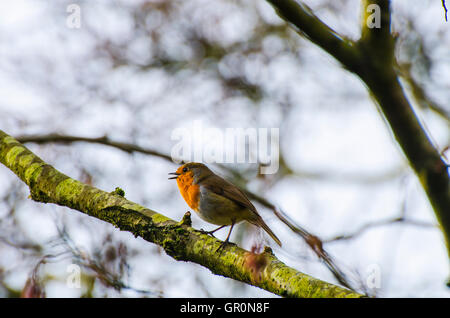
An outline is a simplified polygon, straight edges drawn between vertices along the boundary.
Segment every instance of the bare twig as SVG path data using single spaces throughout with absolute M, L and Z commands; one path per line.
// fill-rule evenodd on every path
M 361 38 L 356 42 L 342 40 L 337 38 L 335 32 L 331 30 L 318 18 L 307 12 L 302 4 L 292 0 L 268 0 L 275 8 L 281 17 L 290 23 L 296 26 L 298 32 L 303 35 L 322 48 L 340 62 L 350 71 L 357 75 L 363 80 L 383 114 L 392 131 L 393 135 L 403 151 L 411 167 L 418 177 L 432 206 L 446 242 L 447 251 L 450 256 L 450 213 L 448 213 L 450 204 L 450 185 L 447 165 L 442 159 L 423 128 L 408 99 L 404 92 L 394 68 L 395 54 L 395 40 L 391 33 L 391 0 L 363 0 L 362 4 L 365 13 L 361 26 Z M 380 10 L 380 27 L 374 28 L 366 23 L 369 13 L 365 10 L 370 5 L 376 5 Z
M 95 143 L 114 147 L 129 153 L 137 152 L 158 157 L 167 160 L 172 161 L 172 158 L 168 155 L 162 153 L 152 149 L 146 148 L 141 147 L 134 144 L 114 141 L 111 140 L 106 136 L 94 138 L 78 136 L 63 135 L 55 133 L 44 135 L 28 135 L 18 136 L 17 140 L 23 143 L 31 142 L 39 144 L 52 143 L 59 143 L 66 144 L 78 142 L 84 142 Z
M 318 257 L 324 262 L 326 266 L 332 273 L 338 281 L 342 285 L 350 289 L 355 290 L 344 272 L 340 270 L 335 261 L 330 255 L 323 247 L 322 240 L 317 236 L 308 232 L 308 231 L 301 226 L 297 224 L 284 213 L 273 204 L 264 198 L 257 195 L 245 189 L 246 194 L 252 199 L 258 202 L 263 205 L 267 208 L 271 209 L 277 217 L 295 233 L 301 236 L 307 244 Z
M 444 9 L 446 23 L 448 21 L 447 16 L 448 11 L 446 5 L 445 0 L 442 0 L 442 5 Z
M 397 217 L 390 219 L 382 220 L 366 224 L 362 226 L 351 234 L 344 234 L 335 236 L 331 238 L 325 239 L 322 241 L 324 244 L 338 241 L 347 240 L 353 239 L 361 235 L 365 232 L 371 229 L 379 227 L 384 226 L 401 223 L 402 224 L 430 228 L 435 228 L 439 227 L 435 224 L 430 223 L 421 221 L 406 219 L 403 217 Z
M 432 110 L 441 116 L 444 120 L 450 121 L 450 111 L 432 100 L 428 95 L 424 88 L 416 81 L 412 75 L 411 70 L 411 66 L 406 64 L 401 64 L 403 65 L 398 65 L 397 69 L 399 74 L 405 81 L 407 85 L 409 85 L 411 91 L 414 98 L 421 107 L 426 107 Z
M 161 293 L 135 288 L 128 285 L 124 283 L 121 279 L 120 274 L 109 271 L 104 265 L 103 262 L 90 256 L 85 252 L 79 249 L 70 237 L 65 228 L 61 228 L 57 227 L 60 239 L 66 249 L 76 261 L 79 265 L 84 267 L 86 269 L 92 271 L 102 284 L 108 287 L 112 287 L 116 290 L 128 289 L 140 294 L 156 297 L 162 296 Z

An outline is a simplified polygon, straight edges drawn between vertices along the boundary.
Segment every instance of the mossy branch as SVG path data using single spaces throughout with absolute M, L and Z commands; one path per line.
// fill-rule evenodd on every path
M 357 42 L 346 40 L 330 28 L 307 9 L 305 5 L 292 0 L 267 0 L 285 20 L 296 26 L 300 35 L 305 36 L 338 60 L 347 69 L 361 78 L 376 102 L 387 121 L 395 138 L 419 179 L 432 207 L 443 232 L 450 257 L 450 179 L 447 165 L 441 157 L 440 151 L 435 148 L 420 123 L 412 107 L 403 90 L 395 70 L 395 57 L 394 53 L 395 41 L 390 31 L 391 23 L 390 0 L 362 0 L 361 38 Z M 379 19 L 378 23 L 369 23 L 368 18 Z
M 190 222 L 190 216 L 188 212 L 179 223 L 165 216 L 124 198 L 123 193 L 120 189 L 109 193 L 75 180 L 63 174 L 45 162 L 12 137 L 0 130 L 0 162 L 10 169 L 29 187 L 32 199 L 39 202 L 56 204 L 74 209 L 112 224 L 122 230 L 129 231 L 134 235 L 161 246 L 167 254 L 177 260 L 190 261 L 208 268 L 215 274 L 224 276 L 256 286 L 281 296 L 292 297 L 364 297 L 352 291 L 314 278 L 287 266 L 276 258 L 270 249 L 266 248 L 262 254 L 256 254 L 242 249 L 235 245 L 226 245 L 219 254 L 216 251 L 220 245 L 221 241 L 193 229 Z
M 293 0 L 267 0 L 274 8 L 283 19 L 293 25 L 297 32 L 319 46 L 327 52 L 331 54 L 344 65 L 350 64 L 352 60 L 357 59 L 357 51 L 353 49 L 354 43 L 338 33 L 320 20 L 306 4 L 300 3 Z

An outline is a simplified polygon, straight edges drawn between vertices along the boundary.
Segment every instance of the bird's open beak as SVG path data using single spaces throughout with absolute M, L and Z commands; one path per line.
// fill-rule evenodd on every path
M 175 175 L 174 177 L 170 177 L 167 179 L 177 179 L 177 177 L 181 174 L 176 172 L 167 173 L 170 175 Z

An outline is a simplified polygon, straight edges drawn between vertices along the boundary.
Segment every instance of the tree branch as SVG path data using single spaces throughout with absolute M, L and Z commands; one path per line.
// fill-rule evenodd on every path
M 190 226 L 190 214 L 186 213 L 182 221 L 176 222 L 165 216 L 128 200 L 116 193 L 108 193 L 73 179 L 61 173 L 38 157 L 12 137 L 0 130 L 0 161 L 17 175 L 29 187 L 32 199 L 37 202 L 52 203 L 71 208 L 112 224 L 121 230 L 130 231 L 134 236 L 139 236 L 164 248 L 165 252 L 176 260 L 191 261 L 208 268 L 215 274 L 232 278 L 264 289 L 279 295 L 289 297 L 362 297 L 364 296 L 338 286 L 327 283 L 309 276 L 287 266 L 277 259 L 270 249 L 266 248 L 262 254 L 251 253 L 234 245 L 228 245 L 223 248 L 221 254 L 216 252 L 221 242 L 214 238 L 194 229 Z
M 446 109 L 446 108 L 433 101 L 428 95 L 424 88 L 414 78 L 411 72 L 411 65 L 398 65 L 397 70 L 398 73 L 409 87 L 413 97 L 418 105 L 424 109 L 429 108 L 448 122 L 450 122 L 450 109 Z
M 268 0 L 286 20 L 297 27 L 300 34 L 304 35 L 342 63 L 344 67 L 356 74 L 362 79 L 377 103 L 390 126 L 394 136 L 419 179 L 433 208 L 444 235 L 449 256 L 450 256 L 450 180 L 447 165 L 441 157 L 439 151 L 435 148 L 422 127 L 400 85 L 394 66 L 394 40 L 390 32 L 391 13 L 389 0 L 362 0 L 363 7 L 362 32 L 361 39 L 353 45 L 338 38 L 334 32 L 315 16 L 306 12 L 303 5 L 291 0 Z M 367 23 L 369 5 L 375 5 L 381 17 L 379 26 Z
M 403 224 L 415 226 L 429 228 L 436 228 L 437 226 L 433 224 L 421 221 L 407 219 L 403 217 L 397 217 L 395 218 L 377 221 L 363 225 L 358 229 L 353 232 L 354 233 L 338 235 L 328 239 L 324 239 L 322 243 L 327 243 L 345 240 L 353 239 L 369 230 L 373 228 L 400 223 Z
M 168 161 L 173 162 L 172 157 L 165 153 L 149 148 L 142 147 L 132 143 L 118 142 L 111 139 L 107 136 L 97 137 L 87 137 L 72 135 L 68 135 L 56 133 L 50 133 L 39 135 L 20 135 L 15 137 L 20 143 L 27 143 L 46 144 L 50 143 L 67 144 L 82 142 L 98 144 L 112 147 L 130 153 L 135 152 L 158 157 Z M 392 169 L 381 174 L 367 175 L 356 172 L 354 173 L 347 173 L 335 172 L 326 170 L 322 171 L 301 171 L 289 172 L 294 176 L 309 179 L 339 182 L 368 184 L 385 182 L 391 179 L 396 178 L 405 173 L 405 167 L 399 166 Z M 232 170 L 224 165 L 216 164 L 228 172 L 234 177 L 239 177 L 239 173 Z
M 30 142 L 41 144 L 50 143 L 48 142 L 67 144 L 77 142 L 84 142 L 95 143 L 109 146 L 117 148 L 128 153 L 137 152 L 162 158 L 166 160 L 172 161 L 172 158 L 170 156 L 149 148 L 144 148 L 134 144 L 128 143 L 119 142 L 111 140 L 106 136 L 95 138 L 78 136 L 64 135 L 59 134 L 55 133 L 43 135 L 25 135 L 17 137 L 17 140 L 23 143 Z
M 339 34 L 324 23 L 316 16 L 314 14 L 310 8 L 303 3 L 298 3 L 293 0 L 267 0 L 284 20 L 292 24 L 296 30 L 300 35 L 304 36 L 331 54 L 345 66 L 350 64 L 352 60 L 357 58 L 355 54 L 359 53 L 353 48 L 354 44 L 352 41 Z

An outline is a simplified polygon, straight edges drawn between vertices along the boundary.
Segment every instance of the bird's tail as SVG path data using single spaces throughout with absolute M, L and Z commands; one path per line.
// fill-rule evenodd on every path
M 263 228 L 271 237 L 281 248 L 282 244 L 280 240 L 278 238 L 268 226 L 263 220 L 260 216 L 255 223 L 255 225 L 256 225 Z

